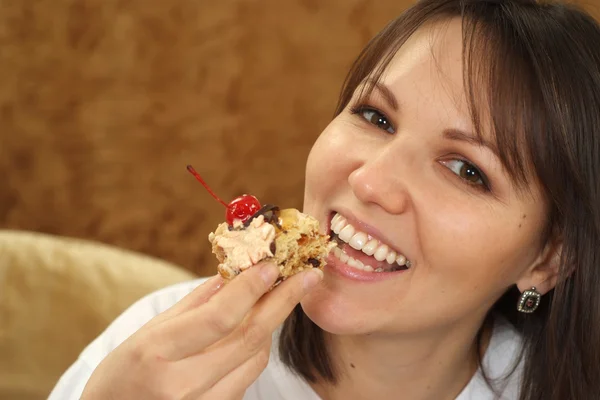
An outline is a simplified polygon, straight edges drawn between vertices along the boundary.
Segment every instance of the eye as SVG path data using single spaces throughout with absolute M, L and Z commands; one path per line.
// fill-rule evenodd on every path
M 385 114 L 371 107 L 365 106 L 359 106 L 351 109 L 351 114 L 357 114 L 371 124 L 389 133 L 395 133 L 394 127 L 392 125 L 389 121 Z
M 483 189 L 489 190 L 489 185 L 487 182 L 487 178 L 477 167 L 470 163 L 466 161 L 459 159 L 453 159 L 449 160 L 442 161 L 440 162 L 466 182 L 471 185 L 479 186 Z

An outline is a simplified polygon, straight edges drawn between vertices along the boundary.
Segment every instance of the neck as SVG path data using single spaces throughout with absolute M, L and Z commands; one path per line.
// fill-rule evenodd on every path
M 322 399 L 330 400 L 347 399 L 397 399 L 399 393 L 406 400 L 455 399 L 469 382 L 477 370 L 478 362 L 476 339 L 478 328 L 475 326 L 470 329 L 460 328 L 435 332 L 429 335 L 423 335 L 403 337 L 373 334 L 369 335 L 353 336 L 327 335 L 327 340 L 333 359 L 338 370 L 338 382 L 334 385 L 324 382 L 318 383 L 312 386 Z M 490 330 L 485 328 L 482 343 L 482 355 L 489 340 Z

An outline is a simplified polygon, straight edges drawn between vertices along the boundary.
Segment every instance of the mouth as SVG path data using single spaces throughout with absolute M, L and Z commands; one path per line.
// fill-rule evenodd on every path
M 338 213 L 334 213 L 330 221 L 330 233 L 331 240 L 337 242 L 337 247 L 334 248 L 330 254 L 346 265 L 357 270 L 375 274 L 405 271 L 411 268 L 412 262 L 405 257 L 401 252 L 393 248 L 379 239 L 365 232 L 361 231 L 359 227 L 352 225 L 345 217 Z

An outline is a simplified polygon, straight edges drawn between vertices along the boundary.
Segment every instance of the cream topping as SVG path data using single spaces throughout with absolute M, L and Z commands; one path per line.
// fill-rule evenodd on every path
M 215 246 L 220 247 L 225 256 L 222 264 L 218 267 L 235 270 L 244 270 L 254 265 L 265 258 L 274 256 L 270 248 L 276 234 L 274 226 L 264 221 L 264 216 L 260 215 L 252 220 L 248 226 L 242 230 L 229 230 L 226 223 L 221 224 L 214 233 L 209 234 L 209 241 Z

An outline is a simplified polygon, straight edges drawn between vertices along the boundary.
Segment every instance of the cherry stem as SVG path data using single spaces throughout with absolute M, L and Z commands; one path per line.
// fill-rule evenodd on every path
M 202 178 L 195 170 L 191 165 L 187 165 L 187 169 L 191 174 L 195 176 L 195 177 L 207 190 L 215 199 L 221 203 L 227 208 L 230 207 L 214 193 L 208 185 Z

